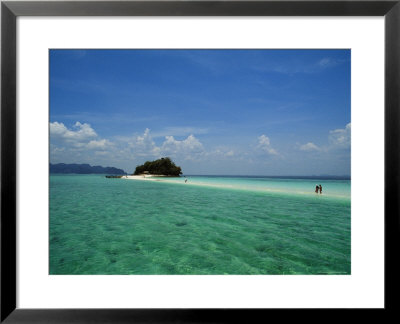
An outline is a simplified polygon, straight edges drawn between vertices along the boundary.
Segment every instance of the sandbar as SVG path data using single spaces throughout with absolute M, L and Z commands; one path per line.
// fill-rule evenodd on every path
M 121 179 L 138 180 L 150 180 L 155 181 L 158 180 L 154 178 L 165 177 L 167 176 L 161 175 L 152 175 L 148 174 L 150 175 L 132 175 L 122 176 Z

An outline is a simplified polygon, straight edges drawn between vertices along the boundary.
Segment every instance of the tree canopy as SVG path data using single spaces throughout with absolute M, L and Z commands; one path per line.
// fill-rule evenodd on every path
M 135 170 L 134 175 L 138 175 L 147 172 L 150 174 L 158 175 L 175 176 L 179 176 L 182 174 L 181 167 L 175 165 L 175 164 L 169 157 L 165 157 L 165 158 L 158 159 L 153 161 L 147 161 L 142 165 L 137 166 Z

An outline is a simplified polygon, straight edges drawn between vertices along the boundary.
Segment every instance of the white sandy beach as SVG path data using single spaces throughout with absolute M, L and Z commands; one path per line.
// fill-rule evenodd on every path
M 161 175 L 153 175 L 147 174 L 145 175 L 132 175 L 122 176 L 121 180 L 122 179 L 137 180 L 145 180 L 158 181 L 160 180 L 156 178 L 165 177 L 167 176 Z
M 305 196 L 303 195 L 310 196 L 320 197 L 324 199 L 329 198 L 347 198 L 347 196 L 340 193 L 332 193 L 324 192 L 324 195 L 316 195 L 313 189 L 308 192 L 305 187 L 299 188 L 289 188 L 284 185 L 279 187 L 274 186 L 270 187 L 267 182 L 261 186 L 255 186 L 254 183 L 241 182 L 231 183 L 226 183 L 221 179 L 217 182 L 199 178 L 171 177 L 160 175 L 153 175 L 147 174 L 145 175 L 134 175 L 122 176 L 121 179 L 162 182 L 195 186 L 210 187 L 228 189 L 241 190 L 257 192 L 284 193 Z

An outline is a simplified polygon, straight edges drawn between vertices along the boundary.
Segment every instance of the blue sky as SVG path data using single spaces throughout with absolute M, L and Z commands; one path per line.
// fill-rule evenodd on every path
M 183 169 L 184 174 L 271 175 L 350 175 L 351 91 L 351 50 L 50 50 L 50 163 L 81 163 L 118 167 L 132 173 L 137 164 L 168 155 Z

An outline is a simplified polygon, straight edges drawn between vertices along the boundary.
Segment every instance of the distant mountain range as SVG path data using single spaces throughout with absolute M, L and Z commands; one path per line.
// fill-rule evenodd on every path
M 66 174 L 70 173 L 79 174 L 102 174 L 119 175 L 123 175 L 127 173 L 124 170 L 113 167 L 92 166 L 88 164 L 63 164 L 65 163 L 51 164 L 50 162 L 50 173 L 59 173 Z

